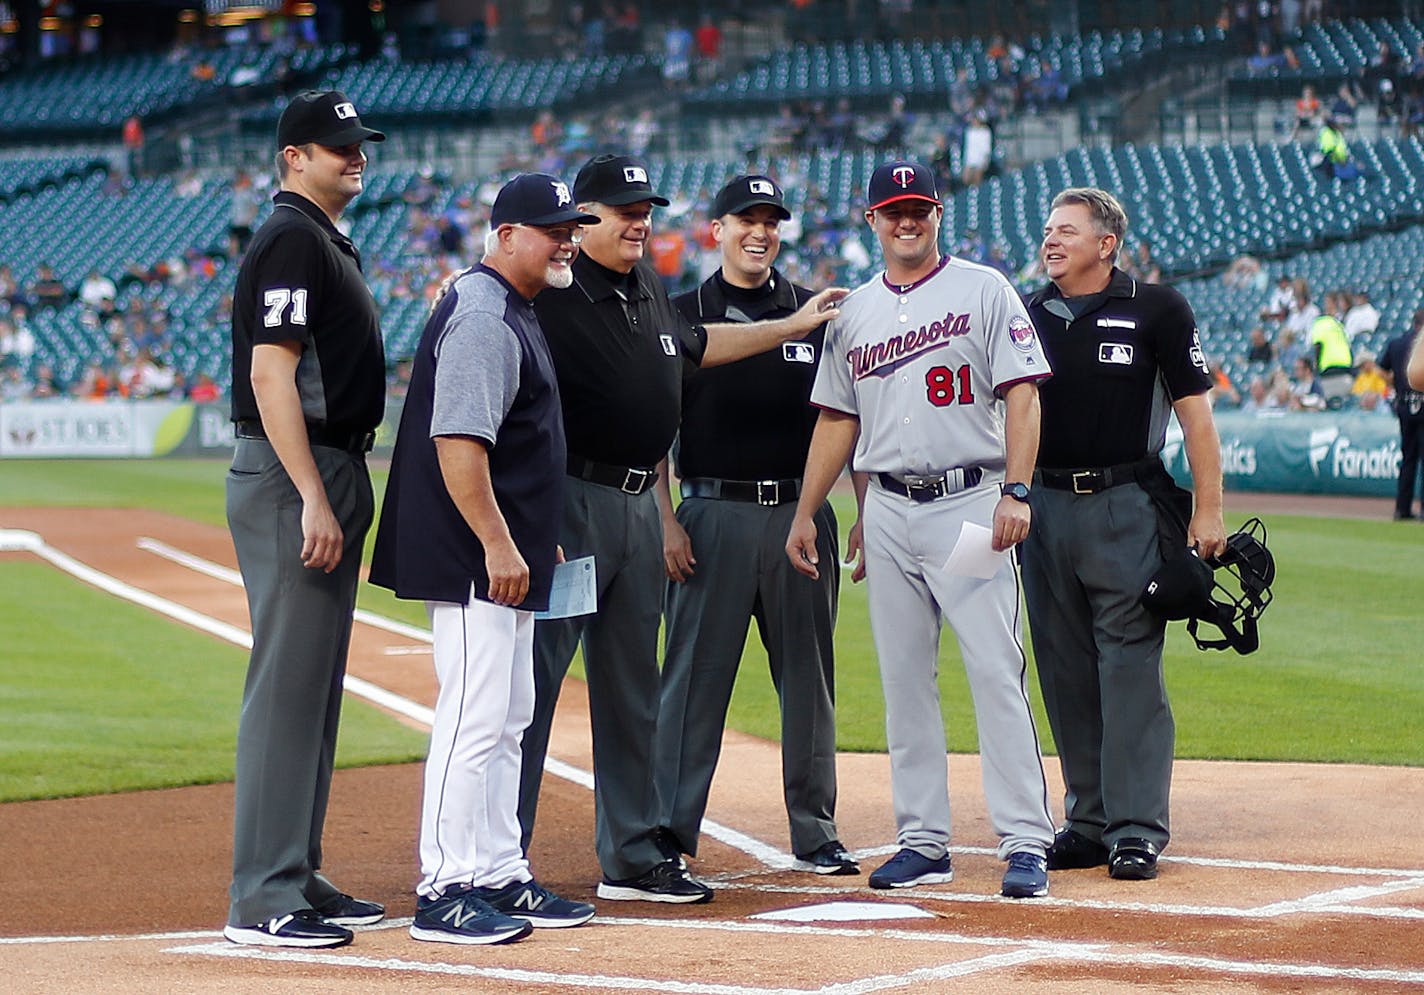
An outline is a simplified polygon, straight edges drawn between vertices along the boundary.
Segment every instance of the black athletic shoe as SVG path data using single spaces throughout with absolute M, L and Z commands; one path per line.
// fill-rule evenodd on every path
M 826 875 L 858 875 L 861 870 L 859 864 L 838 840 L 830 840 L 809 854 L 797 854 L 793 869 Z
M 1092 840 L 1072 829 L 1064 828 L 1056 834 L 1054 842 L 1048 849 L 1046 854 L 1048 870 L 1080 869 L 1102 866 L 1108 863 L 1109 857 L 1108 848 L 1102 844 Z
M 475 888 L 474 893 L 497 911 L 507 916 L 528 921 L 536 928 L 563 928 L 581 925 L 594 917 L 596 910 L 592 904 L 577 902 L 566 899 L 548 890 L 533 880 L 522 882 L 514 882 L 502 888 Z
M 378 903 L 354 898 L 344 893 L 340 893 L 315 910 L 327 922 L 342 926 L 370 925 L 381 921 L 385 916 L 385 907 Z
M 1110 876 L 1115 879 L 1126 880 L 1149 880 L 1157 877 L 1158 848 L 1149 841 L 1141 838 L 1123 838 L 1114 843 L 1108 860 Z
M 597 897 L 607 900 L 640 901 L 686 904 L 698 904 L 712 901 L 714 891 L 672 861 L 668 860 L 655 865 L 651 870 L 635 878 L 616 880 L 604 879 L 597 887 Z
M 664 860 L 671 861 L 677 864 L 680 869 L 687 870 L 687 865 L 681 847 L 674 833 L 668 827 L 656 827 L 650 834 L 652 840 L 657 847 Z
M 475 889 L 469 885 L 448 890 L 444 895 L 433 898 L 422 896 L 418 899 L 416 914 L 410 928 L 412 939 L 459 944 L 499 944 L 515 941 L 529 934 L 533 928 L 529 921 L 510 917 L 496 910 L 478 896 Z
M 325 921 L 314 909 L 301 909 L 257 924 L 240 926 L 226 925 L 222 934 L 230 941 L 237 944 L 288 947 L 319 948 L 339 947 L 351 943 L 354 934 L 348 928 Z

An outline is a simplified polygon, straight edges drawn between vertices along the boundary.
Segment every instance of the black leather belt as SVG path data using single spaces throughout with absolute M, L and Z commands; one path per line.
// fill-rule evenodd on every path
M 376 435 L 376 431 L 358 432 L 340 430 L 326 426 L 319 426 L 308 423 L 306 427 L 309 444 L 341 449 L 353 454 L 369 453 L 373 448 Z M 236 434 L 238 438 L 267 440 L 268 436 L 259 420 L 238 420 L 236 424 Z
M 1034 472 L 1034 482 L 1050 489 L 1064 490 L 1086 495 L 1095 494 L 1107 489 L 1137 481 L 1141 469 L 1157 460 L 1156 456 L 1137 462 L 1097 468 L 1069 469 L 1056 469 L 1040 468 Z
M 707 498 L 754 503 L 764 506 L 772 507 L 795 501 L 799 496 L 802 482 L 798 479 L 746 481 L 711 478 L 684 478 L 681 482 L 681 494 L 683 498 Z
M 569 454 L 567 461 L 567 471 L 569 475 L 594 483 L 615 488 L 630 495 L 639 495 L 650 489 L 658 477 L 656 470 L 624 467 L 592 461 Z
M 920 503 L 926 503 L 977 486 L 982 479 L 983 471 L 981 467 L 955 467 L 940 475 L 929 477 L 909 476 L 897 477 L 888 473 L 878 473 L 877 478 L 880 486 L 891 492 Z

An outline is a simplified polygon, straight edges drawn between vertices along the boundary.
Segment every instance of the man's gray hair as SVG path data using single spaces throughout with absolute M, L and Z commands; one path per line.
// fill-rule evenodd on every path
M 1114 234 L 1118 242 L 1112 258 L 1114 263 L 1121 248 L 1128 226 L 1128 217 L 1122 205 L 1114 195 L 1099 188 L 1085 187 L 1063 189 L 1052 201 L 1051 210 L 1066 205 L 1081 205 L 1087 207 L 1094 224 L 1100 234 Z

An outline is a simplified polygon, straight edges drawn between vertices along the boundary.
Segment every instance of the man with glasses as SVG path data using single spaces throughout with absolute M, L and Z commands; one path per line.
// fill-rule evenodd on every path
M 350 926 L 374 923 L 384 916 L 383 906 L 344 895 L 318 871 L 361 554 L 374 504 L 365 458 L 384 413 L 385 367 L 378 311 L 364 279 L 357 249 L 335 226 L 346 206 L 362 191 L 366 158 L 361 144 L 386 137 L 362 124 L 352 103 L 337 91 L 307 91 L 291 100 L 277 127 L 277 167 L 281 188 L 270 216 L 253 238 L 237 277 L 233 306 L 232 414 L 238 439 L 226 483 L 228 519 L 249 603 L 253 642 L 238 731 L 231 903 L 224 934 L 232 943 L 327 948 L 352 942 Z
M 371 580 L 405 598 L 425 600 L 432 624 L 434 663 L 439 686 L 425 771 L 417 910 L 410 934 L 417 939 L 462 944 L 495 944 L 520 939 L 534 927 L 578 926 L 594 916 L 594 906 L 563 899 L 537 884 L 522 851 L 517 814 L 521 736 L 534 711 L 533 613 L 548 608 L 555 563 L 566 451 L 554 366 L 532 304 L 545 287 L 569 287 L 582 226 L 600 219 L 575 209 L 568 186 L 555 176 L 531 172 L 510 180 L 495 197 L 483 260 L 448 283 L 435 305 L 418 345 L 373 554 Z
M 535 624 L 535 714 L 524 737 L 520 816 L 526 853 L 531 838 L 552 719 L 560 688 L 575 651 L 581 644 L 587 677 L 593 739 L 597 853 L 603 876 L 597 894 L 604 899 L 683 903 L 709 902 L 713 891 L 689 875 L 676 849 L 659 833 L 659 806 L 653 778 L 653 752 L 659 695 L 657 639 L 663 596 L 663 557 L 660 515 L 651 488 L 678 427 L 683 372 L 689 367 L 731 362 L 803 335 L 835 314 L 842 289 L 822 291 L 789 317 L 750 324 L 690 325 L 674 307 L 644 255 L 652 224 L 652 206 L 669 204 L 652 187 L 645 162 L 629 156 L 599 154 L 581 167 L 571 191 L 579 209 L 598 216 L 573 264 L 573 286 L 543 292 L 534 305 L 554 359 L 569 446 L 560 542 L 569 559 L 594 555 L 598 599 L 596 614 Z
M 1027 661 L 1022 647 L 1017 574 L 1011 549 L 1029 533 L 1028 491 L 1039 435 L 1037 384 L 1051 374 L 1019 297 L 1001 272 L 940 253 L 941 207 L 932 172 L 920 163 L 898 161 L 879 166 L 871 176 L 866 219 L 880 243 L 886 269 L 847 298 L 825 335 L 825 352 L 810 399 L 821 409 L 806 462 L 803 487 L 785 550 L 798 570 L 814 578 L 821 571 L 815 516 L 853 451 L 863 515 L 851 533 L 847 552 L 861 554 L 869 585 L 869 610 L 884 692 L 898 852 L 868 877 L 871 888 L 888 889 L 951 881 L 948 775 L 937 676 L 941 618 L 955 630 L 974 702 L 986 804 L 1006 867 L 1000 893 L 1018 899 L 1048 894 L 1045 850 L 1054 838 L 1045 778 L 1027 693 Z M 973 571 L 950 565 L 958 543 L 974 530 L 985 534 L 983 564 Z

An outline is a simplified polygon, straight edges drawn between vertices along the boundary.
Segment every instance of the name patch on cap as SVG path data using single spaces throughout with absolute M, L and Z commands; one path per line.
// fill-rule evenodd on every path
M 1131 344 L 1105 342 L 1100 344 L 1099 351 L 1099 363 L 1114 365 L 1131 365 L 1133 361 L 1134 349 Z
M 623 169 L 624 180 L 628 183 L 643 183 L 645 184 L 649 182 L 647 173 L 645 169 L 639 166 L 625 166 Z

